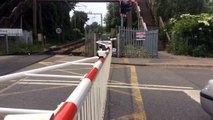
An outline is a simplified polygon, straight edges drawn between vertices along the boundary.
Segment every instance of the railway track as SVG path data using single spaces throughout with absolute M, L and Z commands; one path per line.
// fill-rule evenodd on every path
M 57 55 L 68 55 L 72 54 L 75 55 L 80 54 L 85 51 L 77 52 L 79 53 L 73 52 L 73 51 L 85 45 L 85 40 L 78 40 L 80 41 L 75 41 L 71 43 L 59 46 L 54 48 L 50 48 L 50 49 L 44 52 L 44 54 Z

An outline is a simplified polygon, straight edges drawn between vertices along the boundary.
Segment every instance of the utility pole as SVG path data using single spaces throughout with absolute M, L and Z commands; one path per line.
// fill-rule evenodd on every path
M 34 37 L 37 37 L 37 0 L 33 0 L 33 33 Z
M 100 15 L 101 17 L 101 27 L 103 27 L 103 20 L 102 13 L 95 13 L 89 12 L 86 14 L 96 15 Z
M 124 26 L 124 16 L 123 15 L 119 16 L 121 17 L 121 28 L 125 27 Z
M 131 30 L 132 26 L 132 10 L 130 10 L 127 14 L 127 28 L 130 28 Z

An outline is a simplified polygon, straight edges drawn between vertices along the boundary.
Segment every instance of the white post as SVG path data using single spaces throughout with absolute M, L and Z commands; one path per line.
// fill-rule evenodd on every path
M 6 45 L 6 54 L 9 54 L 9 44 L 8 39 L 8 35 L 6 33 L 5 37 Z

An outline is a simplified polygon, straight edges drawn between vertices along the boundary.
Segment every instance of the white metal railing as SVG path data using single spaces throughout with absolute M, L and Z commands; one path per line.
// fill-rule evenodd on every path
M 69 120 L 73 119 L 80 120 L 99 120 L 103 119 L 106 101 L 107 89 L 107 83 L 109 76 L 110 67 L 112 52 L 111 42 L 107 42 L 101 43 L 99 42 L 98 44 L 104 45 L 105 49 L 98 50 L 98 57 L 94 57 L 61 64 L 55 65 L 50 66 L 36 69 L 8 75 L 2 76 L 0 78 L 0 82 L 23 77 L 27 76 L 42 77 L 48 77 L 69 78 L 82 79 L 78 86 L 75 89 L 67 99 L 66 101 L 61 103 L 56 110 L 52 111 L 42 110 L 17 109 L 9 108 L 0 108 L 0 113 L 18 113 L 14 115 L 7 115 L 4 120 Z M 91 60 L 95 59 L 98 61 L 94 63 L 92 69 L 88 73 L 83 76 L 68 76 L 58 75 L 36 74 L 39 73 L 55 69 L 60 68 L 66 67 L 70 65 L 91 65 L 91 63 L 81 63 Z

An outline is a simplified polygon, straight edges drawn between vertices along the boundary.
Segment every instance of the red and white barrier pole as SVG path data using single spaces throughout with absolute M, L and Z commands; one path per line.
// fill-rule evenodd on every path
M 97 62 L 95 63 L 93 67 L 88 73 L 82 80 L 81 82 L 72 93 L 65 102 L 62 103 L 55 112 L 54 116 L 54 120 L 70 120 L 74 119 L 75 116 L 77 112 L 81 107 L 82 104 L 84 100 L 88 94 L 96 77 L 99 70 L 102 66 L 104 62 L 105 59 L 109 53 L 109 49 L 110 51 L 109 47 L 108 50 L 104 51 L 100 51 L 98 52 L 99 56 L 99 58 Z

